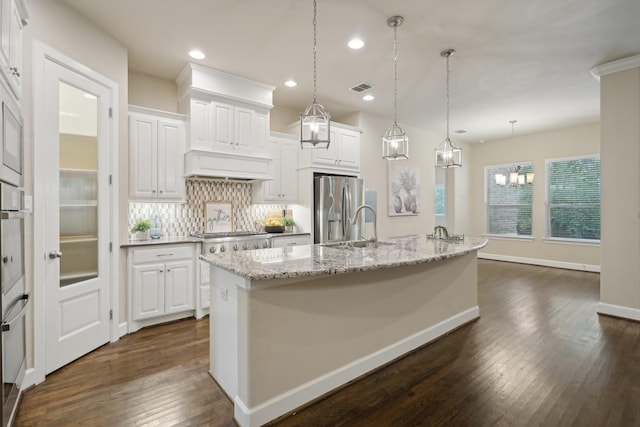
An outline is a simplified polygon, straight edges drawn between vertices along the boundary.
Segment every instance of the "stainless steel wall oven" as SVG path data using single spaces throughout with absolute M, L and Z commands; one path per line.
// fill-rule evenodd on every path
M 1 358 L 0 375 L 2 382 L 2 425 L 7 426 L 12 422 L 20 396 L 20 389 L 25 373 L 25 357 L 26 353 L 25 332 L 25 315 L 29 301 L 29 295 L 25 292 L 24 265 L 24 223 L 25 213 L 22 208 L 23 194 L 22 190 L 15 186 L 0 181 L 0 304 L 2 309 L 0 351 Z

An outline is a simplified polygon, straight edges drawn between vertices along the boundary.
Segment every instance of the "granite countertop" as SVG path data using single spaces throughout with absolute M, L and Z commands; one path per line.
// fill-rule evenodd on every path
M 130 240 L 126 243 L 120 244 L 120 248 L 124 248 L 153 245 L 170 244 L 193 243 L 201 243 L 202 239 L 190 236 L 183 236 L 181 237 L 164 237 L 160 239 L 136 240 Z M 305 232 L 292 232 L 288 233 L 272 233 L 261 235 L 259 237 L 272 238 L 303 235 L 308 235 L 311 233 Z
M 283 248 L 276 248 L 224 253 L 215 255 L 200 255 L 201 259 L 250 280 L 262 280 L 331 275 L 396 267 L 432 262 L 462 255 L 478 250 L 486 246 L 488 239 L 466 238 L 461 242 L 449 242 L 427 239 L 425 235 L 413 235 L 386 239 L 378 247 L 350 248 L 318 245 L 308 245 Z

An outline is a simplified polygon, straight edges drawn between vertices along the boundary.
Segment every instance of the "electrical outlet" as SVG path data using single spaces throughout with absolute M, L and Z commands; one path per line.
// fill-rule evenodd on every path
M 228 289 L 224 288 L 220 289 L 220 295 L 221 299 L 227 301 L 228 299 Z

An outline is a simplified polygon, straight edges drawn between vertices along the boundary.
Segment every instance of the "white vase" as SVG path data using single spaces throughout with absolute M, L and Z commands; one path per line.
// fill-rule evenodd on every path
M 148 240 L 149 238 L 149 231 L 140 231 L 136 232 L 136 240 Z

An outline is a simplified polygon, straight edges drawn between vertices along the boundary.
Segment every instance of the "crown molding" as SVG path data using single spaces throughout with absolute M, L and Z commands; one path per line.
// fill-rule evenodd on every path
M 630 57 L 595 66 L 591 69 L 591 73 L 596 80 L 600 80 L 600 77 L 617 72 L 637 67 L 640 67 L 640 55 L 636 55 Z

